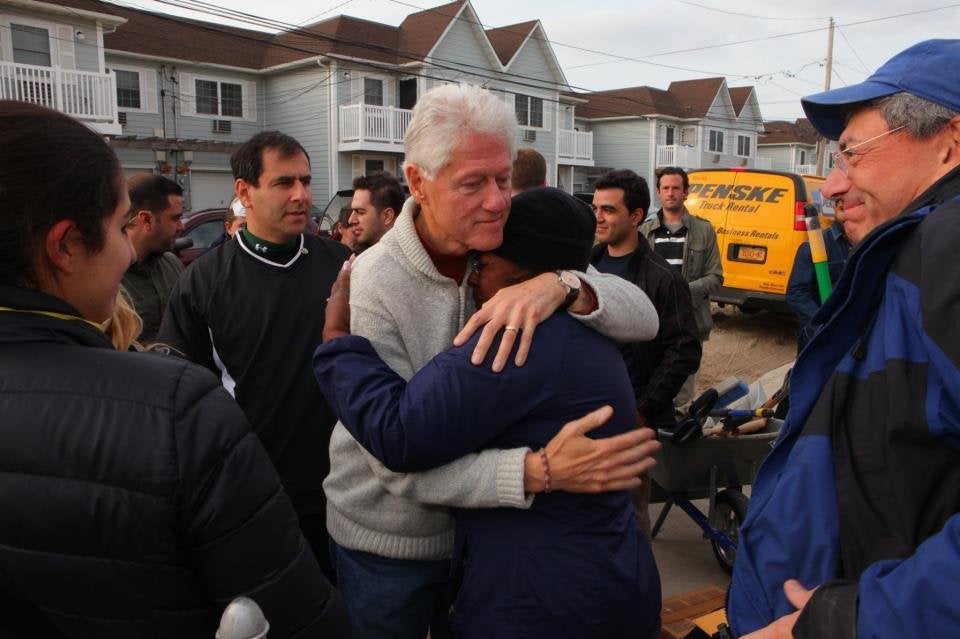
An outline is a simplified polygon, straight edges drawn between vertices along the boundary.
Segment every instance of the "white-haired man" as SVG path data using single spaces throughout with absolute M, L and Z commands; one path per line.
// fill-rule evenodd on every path
M 501 291 L 468 320 L 474 305 L 467 281 L 469 252 L 499 247 L 509 209 L 516 130 L 515 115 L 497 97 L 481 89 L 450 85 L 430 91 L 419 100 L 405 138 L 406 176 L 412 194 L 391 232 L 359 258 L 353 268 L 350 299 L 350 330 L 369 339 L 383 360 L 406 379 L 453 342 L 461 343 L 482 325 L 483 331 L 472 360 L 479 365 L 499 330 L 505 331 L 492 366 L 500 371 L 518 340 L 516 363 L 523 364 L 537 324 L 564 303 L 585 322 L 621 342 L 653 338 L 657 331 L 656 311 L 639 289 L 615 276 L 549 273 Z M 571 423 L 556 438 L 567 440 L 545 469 L 540 455 L 527 449 L 483 451 L 426 473 L 405 476 L 388 472 L 338 423 L 330 444 L 331 472 L 324 485 L 328 498 L 328 524 L 339 585 L 348 604 L 355 632 L 360 636 L 423 639 L 429 626 L 433 639 L 450 636 L 446 620 L 449 610 L 447 577 L 453 546 L 453 521 L 445 507 L 529 507 L 532 494 L 547 489 L 589 491 L 613 490 L 637 486 L 637 476 L 652 463 L 648 455 L 657 447 L 648 429 L 605 440 L 590 440 L 582 432 L 600 422 L 595 414 Z
M 955 257 L 960 240 L 960 90 L 949 70 L 960 66 L 960 40 L 931 40 L 914 45 L 891 59 L 863 83 L 803 98 L 804 111 L 820 133 L 839 142 L 839 151 L 823 192 L 841 202 L 845 232 L 856 246 L 832 295 L 814 319 L 820 327 L 798 358 L 791 380 L 790 411 L 778 440 L 755 482 L 749 514 L 742 529 L 728 602 L 728 617 L 734 630 L 751 638 L 878 638 L 955 636 L 960 625 L 960 608 L 955 595 L 960 582 L 960 342 L 960 261 Z

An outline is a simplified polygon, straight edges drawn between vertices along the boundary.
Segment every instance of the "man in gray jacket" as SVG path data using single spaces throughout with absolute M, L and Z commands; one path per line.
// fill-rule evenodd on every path
M 695 318 L 701 343 L 707 340 L 713 325 L 710 308 L 710 295 L 721 287 L 723 280 L 723 274 L 716 234 L 710 222 L 702 218 L 691 215 L 684 205 L 689 189 L 688 175 L 682 168 L 667 167 L 657 171 L 657 192 L 663 208 L 639 227 L 639 233 L 647 239 L 654 251 L 680 272 L 689 285 Z M 686 405 L 693 397 L 697 376 L 696 371 L 685 382 L 675 400 L 677 406 Z
M 406 175 L 412 194 L 392 230 L 355 262 L 350 283 L 350 332 L 368 338 L 383 360 L 406 379 L 453 343 L 461 343 L 482 325 L 484 329 L 472 361 L 480 364 L 497 333 L 505 331 L 492 367 L 499 371 L 511 355 L 522 365 L 538 322 L 563 304 L 582 321 L 621 342 L 654 338 L 658 327 L 655 309 L 639 289 L 616 276 L 564 272 L 545 274 L 501 291 L 476 313 L 467 280 L 469 251 L 494 249 L 501 244 L 509 207 L 516 128 L 515 114 L 494 95 L 481 89 L 448 85 L 426 93 L 418 102 L 405 137 Z M 334 565 L 358 637 L 423 639 L 429 627 L 432 638 L 449 637 L 447 579 L 453 547 L 453 520 L 445 507 L 529 507 L 533 493 L 555 490 L 598 491 L 630 488 L 639 484 L 637 476 L 652 464 L 649 455 L 657 447 L 648 428 L 605 440 L 591 440 L 582 433 L 601 422 L 594 413 L 569 424 L 554 440 L 563 440 L 560 453 L 551 456 L 546 468 L 540 454 L 526 449 L 481 451 L 440 468 L 417 474 L 391 474 L 338 423 L 330 442 L 331 472 L 324 484 L 328 500 L 327 521 Z M 329 304 L 325 332 L 343 324 L 336 289 Z

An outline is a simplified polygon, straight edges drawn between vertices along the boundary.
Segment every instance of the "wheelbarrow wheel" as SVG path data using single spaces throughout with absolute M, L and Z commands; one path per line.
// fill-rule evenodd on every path
M 725 489 L 716 495 L 714 509 L 709 518 L 710 525 L 727 536 L 734 544 L 734 548 L 728 548 L 715 541 L 711 541 L 713 552 L 719 564 L 728 574 L 732 572 L 739 535 L 739 529 L 746 516 L 749 500 L 743 493 L 735 489 Z

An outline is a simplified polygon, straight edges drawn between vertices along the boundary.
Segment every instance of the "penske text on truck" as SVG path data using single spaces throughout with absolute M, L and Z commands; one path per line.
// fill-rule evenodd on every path
M 717 235 L 724 274 L 724 286 L 711 297 L 716 303 L 737 305 L 747 310 L 764 308 L 789 312 L 785 297 L 788 282 L 798 248 L 807 238 L 804 206 L 813 200 L 822 201 L 819 192 L 825 178 L 767 171 L 739 169 L 719 169 L 715 170 L 694 170 L 689 173 L 690 186 L 686 206 L 690 212 L 710 221 Z M 820 217 L 824 226 L 829 225 L 833 218 L 826 215 Z

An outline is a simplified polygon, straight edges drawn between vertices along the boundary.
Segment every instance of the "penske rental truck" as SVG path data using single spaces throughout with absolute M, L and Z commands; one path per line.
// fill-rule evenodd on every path
M 821 228 L 828 228 L 834 217 L 832 203 L 819 193 L 826 178 L 769 171 L 731 168 L 721 169 L 692 170 L 689 174 L 690 185 L 686 205 L 691 213 L 710 221 L 717 235 L 724 276 L 723 286 L 711 298 L 718 303 L 735 305 L 747 311 L 762 309 L 791 312 L 785 298 L 788 282 L 798 248 L 807 238 L 805 205 L 816 202 L 820 209 Z

